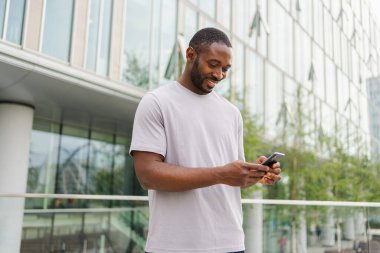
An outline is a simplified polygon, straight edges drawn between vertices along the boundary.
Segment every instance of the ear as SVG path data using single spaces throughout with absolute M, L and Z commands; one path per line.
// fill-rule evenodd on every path
M 196 59 L 197 55 L 196 51 L 191 47 L 188 47 L 186 51 L 186 58 L 188 62 L 192 62 Z

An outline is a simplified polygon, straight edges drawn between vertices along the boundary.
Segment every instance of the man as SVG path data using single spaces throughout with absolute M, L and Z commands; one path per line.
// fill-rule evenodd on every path
M 232 46 L 227 36 L 220 30 L 213 28 L 206 28 L 197 32 L 191 40 L 186 53 L 187 60 L 184 72 L 179 79 L 146 94 L 140 103 L 136 113 L 130 152 L 133 157 L 137 176 L 142 186 L 148 190 L 150 217 L 146 251 L 157 253 L 179 252 L 183 253 L 234 252 L 244 252 L 244 235 L 242 227 L 242 213 L 240 189 L 259 183 L 272 184 L 280 179 L 280 170 L 278 162 L 270 168 L 259 164 L 266 158 L 262 156 L 254 163 L 244 162 L 242 117 L 238 109 L 225 99 L 217 95 L 213 90 L 216 85 L 225 78 L 231 66 Z

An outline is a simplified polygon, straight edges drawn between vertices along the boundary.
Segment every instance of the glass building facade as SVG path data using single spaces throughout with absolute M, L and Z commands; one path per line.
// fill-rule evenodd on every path
M 374 17 L 371 0 L 238 0 L 85 0 L 81 1 L 67 0 L 0 0 L 0 38 L 1 72 L 5 77 L 0 83 L 0 101 L 23 103 L 33 106 L 34 112 L 28 161 L 26 193 L 62 194 L 121 195 L 146 196 L 136 179 L 131 158 L 128 154 L 134 111 L 143 93 L 176 78 L 183 71 L 186 48 L 191 37 L 198 29 L 213 26 L 225 31 L 231 39 L 234 53 L 233 62 L 228 78 L 217 87 L 217 92 L 257 118 L 257 122 L 265 128 L 265 138 L 271 141 L 288 132 L 283 142 L 295 137 L 294 125 L 303 117 L 303 127 L 308 134 L 305 139 L 307 148 L 323 156 L 329 155 L 319 143 L 321 135 L 337 139 L 348 153 L 380 157 L 379 150 L 373 148 L 374 143 L 380 144 L 378 127 L 375 133 L 370 131 L 370 122 L 378 122 L 378 105 L 370 101 L 372 93 L 367 87 L 367 80 L 380 76 L 380 28 Z M 125 206 L 119 201 L 77 201 L 65 199 L 32 198 L 25 201 L 25 209 L 48 209 L 54 207 L 89 208 Z M 21 66 L 16 72 L 9 71 L 8 66 Z M 144 210 L 135 217 L 145 214 Z

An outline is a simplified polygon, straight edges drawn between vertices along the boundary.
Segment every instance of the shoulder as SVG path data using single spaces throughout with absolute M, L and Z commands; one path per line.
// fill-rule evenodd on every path
M 174 91 L 175 93 L 175 86 L 176 86 L 174 81 L 165 84 L 153 90 L 149 91 L 144 95 L 147 96 L 152 96 L 158 98 L 166 97 L 171 95 Z
M 174 83 L 170 82 L 153 90 L 146 92 L 144 96 L 142 98 L 139 104 L 139 107 L 146 105 L 154 106 L 159 106 L 162 102 L 167 100 L 173 94 L 174 88 Z
M 219 100 L 220 103 L 223 104 L 224 107 L 229 108 L 227 109 L 231 111 L 231 113 L 242 116 L 241 115 L 240 109 L 230 101 L 223 97 L 219 95 L 215 92 L 213 92 L 213 94 L 217 100 Z

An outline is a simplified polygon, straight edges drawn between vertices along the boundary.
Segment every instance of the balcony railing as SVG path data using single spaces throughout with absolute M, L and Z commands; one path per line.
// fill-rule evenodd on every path
M 16 224 L 17 217 L 21 217 L 20 227 L 14 226 L 6 231 L 6 235 L 20 238 L 18 247 L 22 253 L 36 252 L 40 253 L 63 252 L 108 252 L 112 253 L 121 252 L 143 252 L 148 228 L 148 198 L 144 196 L 86 195 L 64 194 L 22 194 L 0 193 L 0 224 L 5 224 L 15 219 Z M 316 253 L 349 252 L 355 253 L 362 252 L 380 252 L 380 203 L 283 200 L 251 199 L 243 199 L 244 226 L 246 237 L 246 253 L 295 252 L 299 253 L 308 252 Z M 7 244 L 11 247 L 14 242 L 0 238 L 0 250 L 3 244 Z M 7 226 L 0 226 L 0 235 L 4 235 Z

